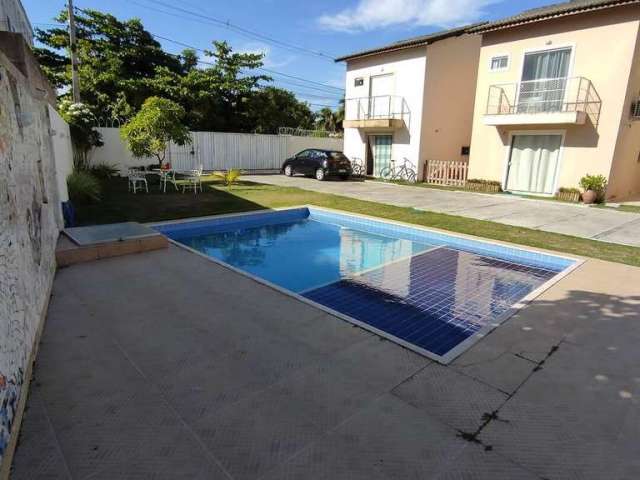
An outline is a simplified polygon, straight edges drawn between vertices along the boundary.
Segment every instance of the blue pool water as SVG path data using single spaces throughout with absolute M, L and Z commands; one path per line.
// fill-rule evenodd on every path
M 179 243 L 302 296 L 341 314 L 363 326 L 441 361 L 448 361 L 458 346 L 477 333 L 500 322 L 519 301 L 573 264 L 573 260 L 423 230 L 314 208 L 300 208 L 287 210 L 160 225 L 155 228 Z

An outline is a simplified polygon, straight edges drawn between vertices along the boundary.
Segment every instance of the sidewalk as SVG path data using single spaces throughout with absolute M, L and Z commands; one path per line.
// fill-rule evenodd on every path
M 582 205 L 523 198 L 513 195 L 494 195 L 406 186 L 372 181 L 327 181 L 323 182 L 303 177 L 286 177 L 282 175 L 243 175 L 244 180 L 281 186 L 289 186 L 387 204 L 492 221 L 509 225 L 518 226 L 609 242 L 634 246 L 640 246 L 640 214 L 588 207 Z

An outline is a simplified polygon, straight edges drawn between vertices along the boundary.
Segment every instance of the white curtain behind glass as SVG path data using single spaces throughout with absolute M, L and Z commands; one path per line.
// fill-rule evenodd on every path
M 536 193 L 552 194 L 553 192 L 560 148 L 562 137 L 558 135 L 517 135 L 513 138 L 509 169 L 508 168 L 507 186 L 508 190 Z
M 518 105 L 518 109 L 520 113 L 550 112 L 561 111 L 565 93 L 571 50 L 571 48 L 525 54 Z

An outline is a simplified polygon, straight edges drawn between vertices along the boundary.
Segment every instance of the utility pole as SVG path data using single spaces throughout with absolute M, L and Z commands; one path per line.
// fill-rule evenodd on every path
M 72 0 L 68 0 L 67 4 L 68 10 L 70 51 L 72 72 L 72 94 L 74 103 L 80 102 L 80 88 L 78 74 L 78 64 L 77 53 L 76 34 L 73 3 Z

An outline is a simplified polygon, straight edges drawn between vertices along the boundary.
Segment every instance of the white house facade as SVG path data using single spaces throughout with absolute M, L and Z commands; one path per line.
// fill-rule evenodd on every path
M 344 132 L 344 152 L 352 160 L 363 165 L 367 175 L 385 178 L 393 167 L 397 170 L 405 165 L 416 174 L 416 180 L 422 179 L 426 160 L 466 160 L 471 137 L 471 121 L 473 110 L 473 96 L 480 45 L 479 38 L 465 34 L 465 29 L 456 29 L 412 39 L 376 49 L 354 54 L 337 59 L 347 63 Z M 457 89 L 457 95 L 450 95 L 448 88 Z

